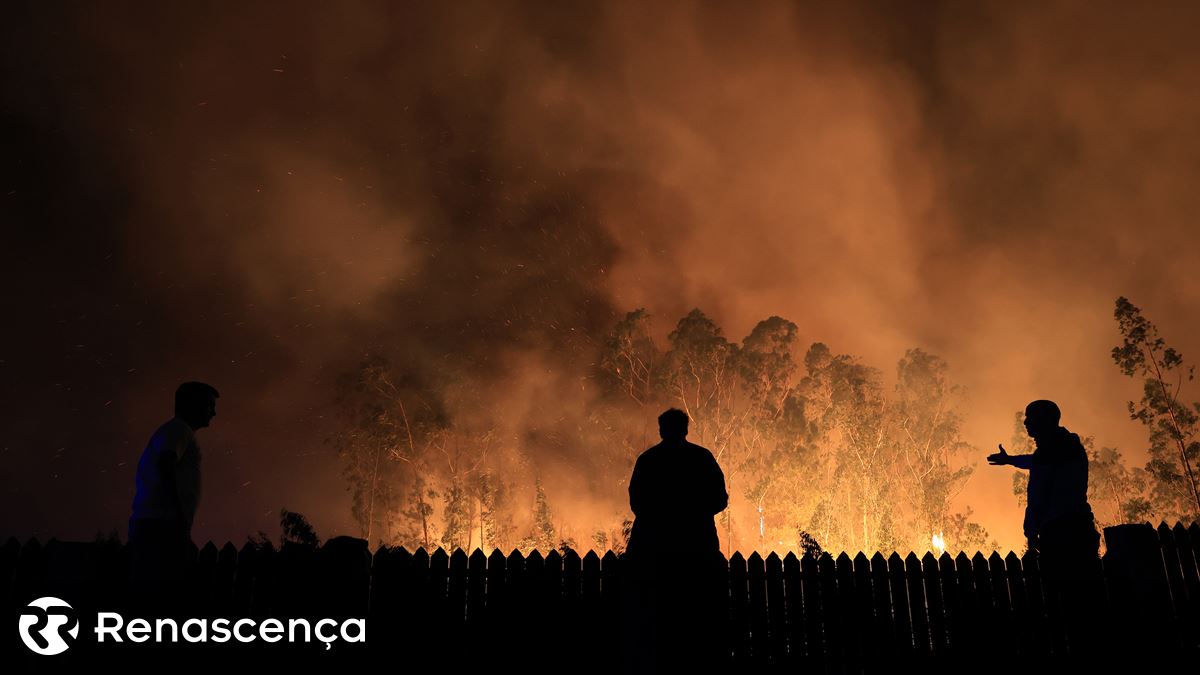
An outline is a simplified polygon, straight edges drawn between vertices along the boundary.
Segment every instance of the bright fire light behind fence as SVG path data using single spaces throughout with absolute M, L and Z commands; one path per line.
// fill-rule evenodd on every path
M 945 552 L 946 548 L 944 539 L 941 533 L 935 533 L 932 537 L 932 545 L 937 551 L 939 557 Z

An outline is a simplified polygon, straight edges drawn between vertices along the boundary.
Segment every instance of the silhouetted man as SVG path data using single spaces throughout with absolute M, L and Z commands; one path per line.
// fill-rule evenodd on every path
M 184 574 L 192 527 L 200 498 L 201 476 L 201 452 L 196 440 L 196 431 L 209 425 L 216 413 L 215 404 L 219 394 L 212 386 L 198 382 L 186 382 L 177 389 L 175 396 L 175 416 L 160 426 L 150 439 L 139 461 L 136 476 L 136 489 L 129 526 L 129 542 L 131 554 L 131 581 L 142 602 L 150 601 L 160 606 L 168 604 L 179 590 L 178 585 Z
M 621 563 L 627 568 L 626 645 L 626 670 L 634 672 L 691 672 L 718 669 L 723 656 L 723 588 L 725 569 L 713 516 L 725 509 L 729 501 L 722 472 L 711 451 L 687 441 L 689 417 L 679 409 L 669 409 L 658 418 L 661 443 L 645 451 L 637 460 L 629 485 L 630 505 L 635 517 L 628 547 Z
M 988 461 L 993 465 L 1009 465 L 1030 471 L 1027 492 L 1027 504 L 1024 521 L 1024 532 L 1030 549 L 1038 551 L 1047 563 L 1056 563 L 1063 557 L 1097 557 L 1100 536 L 1095 528 L 1091 507 L 1087 501 L 1088 463 L 1086 451 L 1078 435 L 1059 425 L 1061 412 L 1053 401 L 1037 400 L 1026 407 L 1024 424 L 1028 433 L 1035 441 L 1036 451 L 1028 455 L 1008 455 L 1003 446 L 999 445 L 1000 452 L 989 456 Z
M 1026 455 L 1009 455 L 1000 444 L 1000 452 L 990 455 L 987 460 L 993 465 L 1009 465 L 1029 471 L 1024 531 L 1030 549 L 1037 552 L 1039 565 L 1049 590 L 1073 617 L 1072 651 L 1085 650 L 1094 638 L 1093 609 L 1097 592 L 1099 534 L 1095 527 L 1092 510 L 1087 500 L 1088 460 L 1086 451 L 1078 435 L 1059 425 L 1061 414 L 1057 404 L 1048 400 L 1037 400 L 1026 406 L 1024 426 L 1037 445 L 1034 453 Z

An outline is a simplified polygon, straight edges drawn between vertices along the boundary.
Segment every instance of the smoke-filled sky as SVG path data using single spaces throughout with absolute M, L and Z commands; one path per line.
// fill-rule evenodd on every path
M 171 415 L 173 389 L 181 380 L 202 379 L 221 390 L 217 419 L 201 434 L 206 488 L 193 538 L 240 541 L 258 529 L 276 532 L 279 507 L 304 512 L 323 536 L 356 530 L 330 435 L 333 380 L 369 352 L 388 352 L 418 379 L 448 363 L 521 434 L 581 413 L 579 361 L 623 312 L 646 306 L 661 337 L 693 306 L 705 310 L 736 341 L 773 313 L 798 323 L 802 342 L 823 341 L 890 373 L 907 346 L 943 355 L 971 395 L 966 439 L 980 448 L 980 467 L 962 499 L 1004 546 L 1020 548 L 1020 513 L 1010 491 L 1011 468 L 988 467 L 981 458 L 1012 434 L 1012 413 L 1036 397 L 1059 401 L 1066 426 L 1143 462 L 1145 433 L 1123 409 L 1140 388 L 1112 365 L 1114 298 L 1129 295 L 1187 357 L 1197 355 L 1200 176 L 1200 43 L 1193 38 L 1200 11 L 1194 3 L 525 3 L 29 3 L 5 3 L 0 22 L 0 208 L 4 326 L 0 358 L 0 535 L 82 538 L 126 526 L 137 458 L 155 427 Z M 572 467 L 571 443 L 561 443 L 549 463 Z M 560 504 L 570 499 L 570 480 L 546 487 Z

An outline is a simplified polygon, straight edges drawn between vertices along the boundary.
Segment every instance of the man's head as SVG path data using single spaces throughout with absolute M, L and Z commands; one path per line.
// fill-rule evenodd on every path
M 175 414 L 186 422 L 194 429 L 207 427 L 212 418 L 216 416 L 215 403 L 219 395 L 216 389 L 210 385 L 199 382 L 185 382 L 178 387 L 175 394 Z
M 1030 403 L 1025 410 L 1024 425 L 1029 435 L 1035 439 L 1057 428 L 1061 417 L 1061 413 L 1058 407 L 1053 401 L 1045 400 L 1037 400 Z
M 689 420 L 687 413 L 678 409 L 672 408 L 659 415 L 658 420 L 660 437 L 664 440 L 682 440 L 687 436 Z

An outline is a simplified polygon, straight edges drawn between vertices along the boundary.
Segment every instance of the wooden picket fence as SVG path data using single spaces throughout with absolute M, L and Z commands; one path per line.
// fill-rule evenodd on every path
M 561 664 L 592 673 L 621 669 L 621 559 L 614 554 L 564 552 L 493 554 L 380 548 L 372 554 L 364 540 L 338 537 L 317 549 L 286 544 L 282 549 L 205 545 L 195 555 L 186 610 L 197 617 L 366 617 L 368 642 L 357 655 L 415 666 L 485 667 L 491 664 Z M 730 668 L 849 673 L 891 671 L 899 664 L 946 670 L 986 654 L 990 663 L 1027 663 L 1032 659 L 1073 658 L 1068 616 L 1043 584 L 1036 556 L 907 554 L 803 557 L 736 553 L 728 561 L 728 647 Z M 1179 654 L 1195 659 L 1200 649 L 1200 525 L 1123 525 L 1105 530 L 1107 550 L 1094 594 L 1094 625 L 1105 628 L 1099 647 L 1115 653 Z M 63 598 L 82 611 L 127 608 L 125 548 L 118 543 L 20 542 L 10 538 L 0 550 L 0 591 L 12 616 L 31 600 L 48 594 Z

